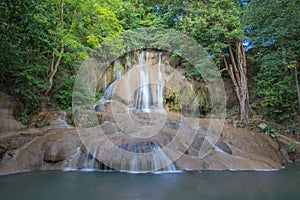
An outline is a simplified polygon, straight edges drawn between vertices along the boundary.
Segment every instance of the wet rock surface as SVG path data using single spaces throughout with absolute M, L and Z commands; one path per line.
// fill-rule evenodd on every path
M 207 136 L 207 131 L 211 119 L 198 119 L 199 127 L 195 130 L 188 125 L 191 120 L 174 113 L 167 113 L 164 125 L 159 129 L 140 130 L 142 134 L 146 131 L 159 131 L 154 134 L 150 133 L 148 137 L 141 138 L 125 130 L 134 130 L 129 127 L 124 130 L 108 110 L 100 114 L 107 120 L 98 125 L 88 128 L 73 128 L 65 120 L 66 114 L 62 112 L 49 112 L 46 117 L 40 117 L 44 123 L 38 126 L 34 122 L 32 127 L 20 130 L 2 131 L 0 139 L 1 143 L 0 148 L 1 161 L 0 166 L 0 173 L 4 174 L 38 170 L 51 170 L 91 168 L 104 169 L 114 169 L 127 171 L 132 169 L 136 171 L 149 171 L 158 169 L 162 167 L 166 170 L 180 169 L 187 170 L 261 170 L 280 169 L 285 160 L 272 140 L 263 134 L 249 131 L 243 128 L 235 128 L 231 125 L 225 123 L 221 134 L 215 145 L 205 147 L 210 150 L 204 157 L 199 154 L 200 150 L 206 145 L 204 141 Z M 150 123 L 143 123 L 152 118 L 145 114 L 139 114 L 133 117 L 133 122 L 148 127 Z M 186 128 L 181 131 L 182 124 L 186 124 Z M 192 137 L 191 143 L 187 142 L 188 137 Z M 160 120 L 159 116 L 154 117 Z M 174 167 L 169 167 L 170 163 Z

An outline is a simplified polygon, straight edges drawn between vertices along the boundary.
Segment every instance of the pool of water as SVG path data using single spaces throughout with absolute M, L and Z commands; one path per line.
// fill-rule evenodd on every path
M 278 171 L 265 172 L 243 171 L 228 171 L 218 172 L 214 171 L 192 172 L 164 173 L 160 174 L 156 173 L 134 174 L 117 172 L 103 172 L 65 171 L 39 172 L 0 176 L 0 200 L 13 200 L 17 199 L 28 200 L 74 200 L 107 199 L 111 200 L 116 199 L 127 200 L 167 199 L 175 200 L 184 199 L 188 200 L 193 199 L 251 199 L 256 200 L 260 199 L 264 200 L 285 199 L 300 199 L 300 164 Z

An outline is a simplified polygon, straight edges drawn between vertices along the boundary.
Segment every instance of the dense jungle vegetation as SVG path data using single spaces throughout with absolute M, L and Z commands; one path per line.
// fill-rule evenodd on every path
M 22 0 L 1 0 L 0 5 L 0 46 L 1 50 L 0 63 L 0 73 L 1 89 L 19 98 L 25 104 L 21 118 L 26 124 L 26 116 L 38 111 L 45 104 L 56 109 L 70 109 L 72 102 L 72 89 L 77 70 L 84 59 L 88 57 L 89 53 L 103 42 L 124 31 L 144 27 L 152 27 L 168 29 L 173 28 L 193 38 L 208 51 L 219 68 L 223 76 L 231 79 L 236 92 L 240 113 L 239 118 L 245 122 L 254 115 L 261 115 L 265 119 L 283 123 L 299 120 L 300 102 L 299 77 L 300 65 L 299 51 L 300 43 L 300 27 L 299 18 L 300 2 L 296 0 L 201 0 L 197 1 L 185 0 L 160 1 L 144 0 Z M 192 67 L 186 66 L 186 78 L 198 80 L 200 76 Z

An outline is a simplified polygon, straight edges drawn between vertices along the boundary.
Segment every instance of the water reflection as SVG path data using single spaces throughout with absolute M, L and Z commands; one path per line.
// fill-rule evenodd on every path
M 292 199 L 300 196 L 300 165 L 289 167 L 285 170 L 270 172 L 255 172 L 251 171 L 245 172 L 215 172 L 211 171 L 199 172 L 164 173 L 160 174 L 149 173 L 141 174 L 134 174 L 115 172 L 80 172 L 76 171 L 64 172 L 43 172 L 29 173 L 5 176 L 0 176 L 0 199 L 7 199 L 11 200 L 18 199 L 43 199 L 48 200 L 53 199 L 57 200 L 61 199 L 65 200 L 70 199 L 83 199 L 87 200 L 92 199 L 141 199 L 145 200 L 158 199 L 223 199 Z

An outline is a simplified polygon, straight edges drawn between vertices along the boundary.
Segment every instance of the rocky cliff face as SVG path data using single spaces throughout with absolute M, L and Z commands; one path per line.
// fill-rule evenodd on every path
M 161 64 L 166 71 L 165 75 L 168 77 L 163 77 L 168 79 L 164 87 L 164 92 L 167 90 L 178 90 L 180 87 L 180 83 L 177 82 L 178 77 L 174 77 L 174 73 L 177 76 L 182 76 L 184 68 L 180 59 L 172 59 L 172 53 L 168 52 L 160 52 L 153 50 L 151 51 L 147 51 L 147 56 L 149 68 L 151 73 L 152 73 L 151 77 L 155 77 L 153 72 L 153 66 L 157 66 L 160 57 Z M 139 63 L 139 52 L 133 51 L 113 63 L 102 73 L 96 90 L 104 92 L 107 87 L 117 78 L 118 74 L 122 76 L 126 74 L 125 80 L 130 75 L 130 84 L 136 85 L 138 84 L 133 83 L 139 81 L 134 78 L 134 74 L 140 73 L 134 69 L 131 76 L 129 72 L 133 67 Z M 235 93 L 233 83 L 229 77 L 224 77 L 223 79 L 226 95 L 226 104 L 228 109 L 232 109 L 236 110 L 236 108 L 239 104 Z M 202 90 L 206 90 L 205 83 L 203 82 L 192 81 L 193 86 L 196 93 L 200 87 Z M 119 90 L 121 96 L 126 96 L 126 90 Z M 146 51 L 143 59 L 145 65 L 146 59 Z M 121 87 L 127 87 L 125 83 L 121 83 Z M 124 78 L 120 81 L 124 82 Z M 172 72 L 176 70 L 176 73 Z M 152 82 L 156 82 L 153 79 Z M 158 55 L 161 53 L 161 56 Z

